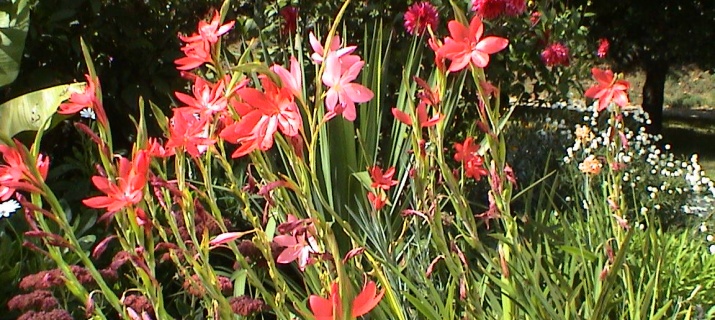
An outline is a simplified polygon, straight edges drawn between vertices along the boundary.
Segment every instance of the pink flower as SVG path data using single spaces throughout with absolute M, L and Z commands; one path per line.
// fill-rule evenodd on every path
M 298 262 L 298 268 L 301 271 L 305 271 L 305 267 L 314 262 L 310 255 L 320 253 L 320 250 L 317 242 L 311 233 L 311 228 L 309 227 L 302 232 L 291 234 L 280 235 L 273 238 L 273 242 L 280 246 L 285 247 L 281 253 L 276 259 L 276 262 L 286 264 L 296 261 Z
M 628 81 L 615 79 L 613 72 L 610 70 L 601 70 L 597 68 L 592 68 L 592 73 L 595 80 L 599 83 L 588 89 L 585 93 L 586 97 L 595 99 L 599 101 L 599 105 L 597 109 L 599 112 L 607 108 L 612 101 L 622 107 L 626 107 L 629 101 L 627 92 L 630 85 Z
M 604 38 L 600 38 L 602 39 L 599 39 L 599 43 L 597 52 L 597 56 L 600 58 L 604 58 L 607 55 L 609 48 L 610 45 L 608 40 Z
M 314 52 L 311 56 L 311 59 L 317 64 L 321 64 L 323 61 L 323 57 L 327 57 L 330 53 L 334 53 L 338 58 L 348 55 L 356 50 L 357 46 L 349 46 L 341 49 L 341 38 L 337 35 L 333 36 L 328 52 L 325 52 L 323 46 L 319 40 L 315 36 L 312 31 L 309 35 L 310 44 Z M 351 62 L 355 62 L 352 59 Z
M 560 43 L 553 43 L 546 48 L 541 54 L 541 58 L 544 63 L 549 67 L 558 66 L 567 66 L 570 64 L 569 51 L 568 47 Z
M 444 118 L 439 112 L 434 112 L 434 114 L 430 119 L 426 110 L 426 106 L 420 103 L 416 110 L 417 114 L 418 125 L 423 128 L 435 126 L 440 121 Z M 394 117 L 399 121 L 411 127 L 413 124 L 412 120 L 409 115 L 403 112 L 396 108 L 392 108 L 392 112 Z
M 283 88 L 288 88 L 293 95 L 298 99 L 302 99 L 302 73 L 300 64 L 294 56 L 291 56 L 290 61 L 290 71 L 280 65 L 276 64 L 270 67 L 270 70 L 277 74 L 281 81 Z
M 211 50 L 211 45 L 217 43 L 220 37 L 231 29 L 235 23 L 235 20 L 220 26 L 220 13 L 216 11 L 211 22 L 200 21 L 198 25 L 198 33 L 195 33 L 190 36 L 179 35 L 180 40 L 187 44 L 181 49 L 185 56 L 174 61 L 178 70 L 190 70 L 198 67 L 206 63 L 212 63 Z
M 413 3 L 404 14 L 404 25 L 408 33 L 412 35 L 422 35 L 428 28 L 435 29 L 439 21 L 439 16 L 436 7 L 427 1 Z
M 529 18 L 532 27 L 539 23 L 541 17 L 541 13 L 539 11 L 535 11 L 533 12 L 532 12 Z
M 346 120 L 355 121 L 356 117 L 355 103 L 362 103 L 371 100 L 374 96 L 373 92 L 361 84 L 353 82 L 357 77 L 364 64 L 364 61 L 357 61 L 348 66 L 342 64 L 337 54 L 331 52 L 326 59 L 326 63 L 325 70 L 322 76 L 322 80 L 325 85 L 329 87 L 325 99 L 325 106 L 328 111 L 325 116 L 327 120 L 341 113 Z
M 475 16 L 471 21 L 469 26 L 463 25 L 457 21 L 453 20 L 448 23 L 448 28 L 450 32 L 450 36 L 445 39 L 444 43 L 437 52 L 438 55 L 446 58 L 452 60 L 449 71 L 454 72 L 463 70 L 471 63 L 477 67 L 482 68 L 486 67 L 489 62 L 489 55 L 502 50 L 508 45 L 508 40 L 500 37 L 490 36 L 482 38 L 483 32 L 483 23 L 479 17 Z
M 518 16 L 524 13 L 526 9 L 526 1 L 524 0 L 508 0 L 506 1 L 505 10 L 506 15 L 513 16 Z
M 316 320 L 334 320 L 336 315 L 343 315 L 342 300 L 340 296 L 338 283 L 334 282 L 331 287 L 330 297 L 326 299 L 316 295 L 309 296 L 309 306 Z M 376 307 L 383 297 L 385 290 L 377 291 L 376 282 L 370 281 L 365 284 L 360 293 L 352 300 L 351 318 L 356 318 L 366 314 Z

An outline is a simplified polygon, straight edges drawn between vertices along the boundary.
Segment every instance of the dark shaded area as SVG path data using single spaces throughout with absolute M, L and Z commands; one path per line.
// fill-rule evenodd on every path
M 652 123 L 647 129 L 652 133 L 660 133 L 662 128 L 663 86 L 669 68 L 690 64 L 695 64 L 704 69 L 713 68 L 715 61 L 715 52 L 712 41 L 715 37 L 715 1 L 706 0 L 681 1 L 677 0 L 636 0 L 623 2 L 605 1 L 593 1 L 589 8 L 596 16 L 592 19 L 591 34 L 594 39 L 605 38 L 609 40 L 611 45 L 608 57 L 614 64 L 614 69 L 626 71 L 641 67 L 645 71 L 647 80 L 643 88 L 643 108 L 651 114 Z M 576 1 L 583 4 L 587 1 Z

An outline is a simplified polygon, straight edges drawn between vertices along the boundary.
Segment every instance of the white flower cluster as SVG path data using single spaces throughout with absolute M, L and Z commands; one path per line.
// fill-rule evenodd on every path
M 647 113 L 640 109 L 630 109 L 622 114 L 627 125 L 623 130 L 625 138 L 628 142 L 627 149 L 616 156 L 620 163 L 624 164 L 623 181 L 636 192 L 645 192 L 646 198 L 644 205 L 655 210 L 660 210 L 663 204 L 673 198 L 688 198 L 678 209 L 684 213 L 702 216 L 712 213 L 715 207 L 715 183 L 706 176 L 698 162 L 696 153 L 688 160 L 676 158 L 669 145 L 665 145 L 662 150 L 655 144 L 662 140 L 661 136 L 646 133 L 644 125 L 650 123 Z M 571 127 L 574 144 L 566 149 L 566 154 L 562 161 L 566 164 L 579 163 L 589 156 L 597 155 L 612 142 L 610 128 L 605 121 L 609 120 L 604 116 L 599 117 L 595 104 L 587 105 L 581 101 L 574 101 L 569 103 L 560 102 L 552 104 L 550 108 L 574 111 L 579 114 L 582 123 Z M 593 139 L 583 139 L 584 128 L 589 128 Z

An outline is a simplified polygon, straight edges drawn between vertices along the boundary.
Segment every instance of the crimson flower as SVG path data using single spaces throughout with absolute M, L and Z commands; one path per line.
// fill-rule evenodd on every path
M 0 154 L 2 154 L 4 165 L 0 165 L 0 202 L 6 201 L 18 190 L 34 193 L 40 193 L 41 183 L 46 179 L 49 167 L 49 157 L 39 154 L 36 160 L 36 169 L 40 175 L 39 179 L 32 173 L 25 160 L 29 157 L 27 150 L 19 141 L 15 141 L 15 146 L 4 145 L 0 145 Z
M 96 83 L 90 75 L 85 74 L 87 84 L 82 93 L 72 93 L 72 94 L 67 102 L 61 104 L 57 112 L 60 114 L 74 114 L 86 108 L 92 109 L 95 113 L 98 122 L 106 127 L 108 124 L 108 119 L 101 103 L 96 95 L 99 85 L 98 80 Z
M 195 77 L 195 81 L 192 92 L 193 96 L 188 95 L 180 92 L 175 92 L 176 97 L 190 108 L 194 109 L 198 113 L 204 115 L 209 115 L 220 112 L 226 109 L 227 105 L 227 100 L 224 94 L 225 85 L 223 81 L 219 81 L 217 84 L 213 85 L 200 77 Z
M 526 0 L 472 0 L 472 10 L 485 19 L 495 19 L 502 15 L 513 16 L 521 15 L 526 9 Z
M 338 283 L 334 282 L 331 287 L 331 292 L 328 299 L 315 295 L 309 296 L 309 302 L 310 308 L 316 320 L 334 320 L 336 315 L 342 316 L 343 312 Z M 384 289 L 378 292 L 375 281 L 368 281 L 361 291 L 352 302 L 351 317 L 355 318 L 366 314 L 376 307 L 385 293 Z
M 424 1 L 415 3 L 408 8 L 404 15 L 404 25 L 408 33 L 412 35 L 422 35 L 429 28 L 434 29 L 437 25 L 439 21 L 439 16 L 436 7 L 427 1 Z
M 241 117 L 240 120 L 229 125 L 221 131 L 220 137 L 227 141 L 241 145 L 231 156 L 235 158 L 243 156 L 257 149 L 264 151 L 269 150 L 273 145 L 275 133 L 279 130 L 288 137 L 293 137 L 298 135 L 302 126 L 302 118 L 293 98 L 291 90 L 286 87 L 280 88 L 268 78 L 264 76 L 261 81 L 264 92 L 251 88 L 244 88 L 237 90 L 236 94 L 243 99 L 244 103 L 240 103 L 234 106 Z
M 417 118 L 419 126 L 423 128 L 435 126 L 437 123 L 443 119 L 443 117 L 439 112 L 435 112 L 432 118 L 428 118 L 425 104 L 419 104 L 416 110 L 417 114 Z M 403 112 L 396 108 L 392 108 L 392 112 L 394 117 L 399 121 L 411 127 L 413 123 L 409 115 Z
M 139 150 L 131 161 L 124 157 L 120 157 L 118 167 L 117 177 L 113 180 L 103 176 L 93 176 L 91 180 L 96 187 L 106 195 L 88 198 L 82 201 L 86 206 L 94 208 L 106 208 L 107 213 L 99 219 L 110 218 L 112 214 L 126 207 L 132 206 L 140 202 L 143 198 L 143 190 L 146 183 L 150 162 L 150 158 L 146 150 Z
M 448 22 L 448 28 L 450 32 L 450 36 L 445 39 L 444 43 L 437 52 L 437 54 L 448 59 L 452 60 L 449 71 L 454 72 L 465 69 L 467 65 L 471 63 L 480 68 L 486 67 L 489 62 L 489 55 L 502 50 L 508 45 L 508 40 L 504 38 L 492 36 L 482 38 L 484 26 L 481 19 L 476 15 L 471 21 L 468 27 L 454 20 Z
M 281 33 L 286 34 L 294 34 L 297 29 L 297 24 L 298 14 L 299 8 L 289 5 L 279 10 L 279 13 L 283 19 L 283 23 L 281 27 Z
M 329 119 L 341 113 L 345 119 L 353 122 L 356 118 L 355 103 L 362 103 L 371 100 L 374 96 L 373 92 L 361 84 L 351 82 L 356 79 L 364 64 L 364 61 L 359 60 L 346 66 L 345 61 L 341 61 L 339 56 L 334 53 L 329 53 L 326 59 L 326 64 L 322 79 L 323 83 L 329 87 L 325 99 L 325 104 L 328 111 L 325 116 Z
M 373 181 L 371 187 L 376 188 L 380 188 L 385 190 L 389 190 L 393 186 L 398 185 L 398 180 L 392 180 L 395 173 L 395 168 L 391 167 L 384 171 L 378 166 L 374 166 L 369 170 L 372 181 Z
M 214 144 L 215 140 L 209 138 L 209 127 L 210 123 L 207 121 L 207 117 L 196 113 L 194 109 L 190 108 L 175 108 L 174 113 L 170 121 L 169 134 L 169 138 L 164 147 L 168 149 L 173 148 L 182 149 L 193 157 L 197 157 L 207 150 L 208 146 Z
M 585 91 L 585 96 L 599 101 L 599 105 L 597 109 L 599 112 L 607 108 L 612 101 L 622 107 L 626 107 L 629 101 L 627 91 L 630 86 L 629 82 L 617 79 L 611 70 L 603 70 L 596 68 L 592 68 L 592 72 L 594 79 L 599 83 Z
M 566 66 L 570 65 L 569 56 L 569 49 L 564 45 L 560 43 L 553 43 L 546 48 L 541 54 L 541 59 L 548 67 L 559 66 L 559 65 Z
M 600 58 L 604 58 L 607 55 L 609 48 L 610 45 L 608 40 L 604 38 L 600 38 L 602 39 L 599 39 L 599 43 L 597 52 L 597 56 Z

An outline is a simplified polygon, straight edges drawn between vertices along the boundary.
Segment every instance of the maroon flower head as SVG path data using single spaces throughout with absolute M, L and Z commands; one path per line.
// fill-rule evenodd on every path
M 69 312 L 63 309 L 54 309 L 50 311 L 28 311 L 16 319 L 20 320 L 73 320 L 73 318 Z
M 567 66 L 570 64 L 569 53 L 569 49 L 564 45 L 560 43 L 553 43 L 546 48 L 541 54 L 542 61 L 549 67 L 558 66 Z
M 281 33 L 286 34 L 294 34 L 297 29 L 297 25 L 298 13 L 299 9 L 296 7 L 288 5 L 290 6 L 283 7 L 279 12 L 279 13 L 283 19 L 283 23 L 281 27 Z
M 408 33 L 412 35 L 421 35 L 425 33 L 428 27 L 434 29 L 437 25 L 439 21 L 439 16 L 436 7 L 429 2 L 424 1 L 415 3 L 408 8 L 404 15 L 404 25 Z
M 233 313 L 243 316 L 250 316 L 254 314 L 262 311 L 266 309 L 266 305 L 264 301 L 259 299 L 254 299 L 244 295 L 242 296 L 230 298 L 229 302 Z
M 26 294 L 17 295 L 8 301 L 8 310 L 19 310 L 21 311 L 36 310 L 46 311 L 54 309 L 58 306 L 58 300 L 54 297 L 50 291 L 44 290 L 36 290 Z

